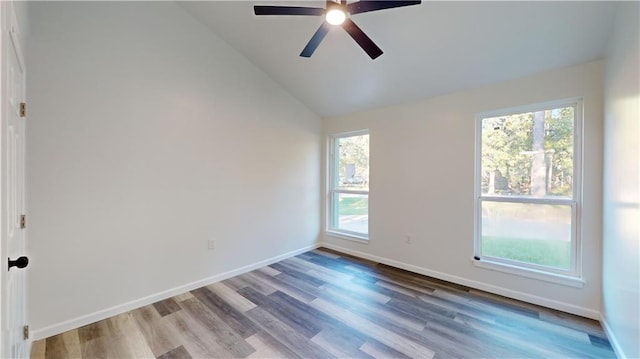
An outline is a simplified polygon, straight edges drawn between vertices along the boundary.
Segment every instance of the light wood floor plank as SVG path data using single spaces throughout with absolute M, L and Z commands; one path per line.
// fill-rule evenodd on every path
M 491 311 L 485 310 L 454 300 L 450 297 L 443 298 L 435 295 L 419 295 L 417 299 L 438 306 L 459 314 L 464 314 L 489 323 L 494 323 L 497 317 L 496 314 Z
M 268 266 L 266 266 L 257 270 L 257 272 L 261 272 L 268 275 L 273 276 L 275 276 L 281 273 L 281 272 L 274 269 Z
M 325 287 L 320 297 L 333 302 L 343 307 L 377 322 L 383 319 L 401 326 L 417 331 L 422 331 L 427 322 L 402 312 L 398 311 L 391 307 L 380 304 L 374 301 L 369 301 L 365 298 L 358 298 L 353 296 L 349 293 L 344 291 L 340 291 L 333 288 Z
M 336 358 L 324 349 L 306 338 L 261 308 L 257 307 L 246 313 L 254 320 L 261 325 L 263 329 L 281 342 L 288 348 L 302 358 Z
M 180 346 L 158 357 L 157 359 L 191 359 L 193 358 L 183 345 Z
M 324 282 L 305 273 L 306 272 L 301 272 L 284 264 L 279 263 L 271 264 L 271 267 L 276 269 L 282 273 L 278 277 L 285 275 L 299 280 L 300 282 L 304 282 L 308 285 L 315 287 L 319 287 L 324 284 Z
M 183 293 L 172 298 L 177 302 L 178 304 L 179 302 L 193 298 L 193 295 L 189 292 L 185 292 L 187 293 Z
M 236 332 L 224 321 L 220 317 L 208 310 L 207 306 L 195 298 L 182 302 L 186 311 L 193 321 L 200 323 L 202 327 L 208 329 L 209 335 L 215 338 L 217 342 L 221 344 L 236 358 L 244 358 L 256 350 L 248 344 L 240 334 Z
M 251 272 L 243 275 L 240 277 L 251 287 L 259 292 L 264 295 L 270 295 L 277 290 L 267 282 L 263 280 L 257 275 Z
M 305 272 L 309 270 L 309 266 L 304 263 L 306 262 L 301 261 L 297 261 L 295 257 L 291 257 L 293 258 L 288 258 L 277 263 L 279 264 L 287 267 L 293 270 L 305 273 Z
M 48 338 L 43 340 L 46 343 L 45 348 L 46 349 L 45 356 L 46 359 L 55 358 L 80 358 L 82 355 L 78 333 L 78 330 L 73 330 L 54 336 Z
M 257 350 L 246 358 L 250 359 L 281 358 L 301 358 L 270 335 L 265 332 L 260 332 L 246 339 L 248 343 Z
M 324 273 L 330 277 L 334 279 L 340 279 L 349 280 L 353 279 L 353 275 L 343 273 L 309 261 L 303 259 L 299 257 L 293 257 L 289 259 L 289 260 L 310 270 L 315 270 L 315 271 Z
M 134 317 L 131 313 L 126 313 L 107 319 L 111 332 L 116 333 L 122 338 L 122 343 L 123 347 L 122 354 L 126 356 L 130 355 L 136 358 L 155 358 L 156 356 L 151 349 Z
M 273 277 L 265 274 L 261 272 L 257 272 L 255 276 L 268 283 L 278 291 L 282 292 L 303 302 L 307 303 L 311 301 L 317 297 L 312 294 L 303 288 L 292 283 L 286 279 L 285 275 L 281 273 Z M 317 289 L 315 287 L 307 286 L 313 288 L 309 291 L 313 292 L 317 292 Z
M 321 298 L 318 298 L 310 303 L 315 308 L 344 322 L 348 325 L 368 335 L 382 343 L 389 346 L 410 357 L 417 358 L 433 358 L 435 353 L 433 351 L 394 333 L 370 321 L 352 313 L 340 307 Z
M 179 311 L 167 317 L 167 321 L 176 333 L 176 338 L 182 343 L 190 355 L 195 358 L 232 358 L 233 354 L 222 345 L 220 339 L 213 336 L 210 330 L 197 321 L 186 311 Z
M 256 305 L 239 294 L 234 290 L 230 288 L 223 283 L 219 282 L 211 285 L 206 288 L 208 288 L 217 295 L 223 300 L 240 312 L 245 312 L 255 307 Z
M 391 348 L 376 341 L 369 341 L 361 346 L 360 350 L 377 359 L 408 359 L 409 357 Z
M 30 357 L 33 359 L 45 359 L 46 351 L 46 341 L 44 340 L 40 340 L 32 342 L 31 355 Z
M 312 319 L 305 315 L 305 313 L 296 312 L 295 309 L 281 303 L 273 300 L 268 296 L 263 295 L 252 288 L 248 287 L 238 292 L 253 302 L 257 303 L 260 308 L 276 317 L 289 327 L 307 338 L 311 338 L 317 334 L 321 329 Z
M 193 300 L 189 300 L 182 302 L 182 305 L 197 305 L 202 304 L 213 314 L 222 321 L 231 329 L 231 333 L 228 335 L 238 335 L 242 338 L 246 338 L 258 332 L 258 326 L 254 323 L 241 312 L 237 310 L 232 306 L 207 288 L 201 288 L 192 291 L 195 297 Z
M 177 334 L 171 327 L 166 325 L 166 320 L 160 316 L 154 306 L 147 306 L 130 312 L 133 318 L 135 319 L 139 329 L 151 351 L 157 356 L 161 355 L 180 346 L 181 341 Z
M 274 277 L 282 282 L 290 284 L 293 287 L 305 293 L 310 296 L 317 297 L 319 291 L 320 291 L 319 287 L 309 283 L 302 279 L 300 279 L 284 272 Z
M 341 332 L 327 329 L 320 332 L 311 339 L 314 343 L 325 349 L 338 358 L 359 358 L 368 359 L 374 357 L 359 349 L 364 343 L 361 344 L 352 340 L 349 336 Z
M 332 288 L 338 291 L 346 292 L 354 296 L 360 296 L 377 302 L 381 304 L 387 303 L 391 298 L 387 293 L 380 293 L 380 290 L 375 290 L 367 286 L 359 285 L 353 279 L 347 282 L 335 281 L 327 282 L 322 288 Z M 309 271 L 310 275 L 317 275 L 320 273 L 313 271 Z
M 93 323 L 82 327 L 78 329 L 78 334 L 79 340 L 81 345 L 88 342 L 105 336 L 109 336 L 111 333 L 108 325 L 108 321 L 101 321 L 99 322 Z

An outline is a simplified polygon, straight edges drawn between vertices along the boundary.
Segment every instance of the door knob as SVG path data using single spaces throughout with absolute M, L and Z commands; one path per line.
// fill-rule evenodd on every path
M 23 268 L 27 267 L 29 260 L 26 256 L 22 256 L 14 260 L 10 260 L 12 259 L 8 258 L 8 266 L 9 270 L 13 267 L 15 266 L 22 269 Z

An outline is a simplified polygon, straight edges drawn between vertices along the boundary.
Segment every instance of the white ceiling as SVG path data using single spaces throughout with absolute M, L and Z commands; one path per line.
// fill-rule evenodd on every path
M 207 26 L 320 116 L 329 117 L 426 98 L 602 58 L 613 22 L 616 4 L 612 2 L 440 2 L 424 1 L 421 5 L 357 14 L 351 18 L 385 53 L 377 59 L 372 61 L 342 28 L 336 27 L 331 30 L 310 59 L 297 56 L 322 22 L 323 17 L 301 16 L 255 16 L 252 9 L 254 4 L 323 7 L 324 1 L 265 1 L 241 1 L 179 2 L 182 7 Z

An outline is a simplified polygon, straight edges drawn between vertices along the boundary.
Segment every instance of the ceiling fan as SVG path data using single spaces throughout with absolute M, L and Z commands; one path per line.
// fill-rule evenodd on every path
M 311 57 L 332 26 L 336 26 L 340 25 L 360 46 L 373 60 L 379 57 L 383 52 L 350 18 L 349 16 L 361 13 L 420 4 L 421 0 L 415 1 L 381 1 L 363 0 L 347 4 L 347 0 L 326 0 L 326 8 L 287 6 L 266 6 L 258 5 L 254 6 L 255 15 L 291 15 L 314 16 L 324 16 L 325 20 L 314 34 L 300 54 L 301 57 Z

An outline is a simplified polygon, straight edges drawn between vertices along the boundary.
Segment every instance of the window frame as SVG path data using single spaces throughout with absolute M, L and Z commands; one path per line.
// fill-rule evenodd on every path
M 474 203 L 474 237 L 473 262 L 476 266 L 577 287 L 581 287 L 585 283 L 582 279 L 581 232 L 580 218 L 582 197 L 583 113 L 583 98 L 570 98 L 560 100 L 501 109 L 479 113 L 475 114 Z M 524 196 L 518 196 L 482 195 L 482 120 L 488 118 L 569 107 L 574 107 L 573 150 L 573 171 L 572 198 L 540 198 Z M 566 270 L 496 257 L 482 255 L 482 205 L 484 201 L 504 203 L 547 204 L 563 205 L 571 207 L 571 267 Z
M 338 214 L 338 201 L 335 200 L 339 194 L 347 194 L 366 195 L 368 201 L 370 190 L 352 190 L 339 188 L 339 171 L 338 167 L 339 163 L 336 158 L 338 139 L 365 135 L 369 135 L 369 142 L 371 138 L 369 129 L 363 129 L 361 130 L 331 134 L 327 136 L 327 170 L 326 211 L 325 232 L 336 237 L 368 243 L 369 239 L 369 225 L 367 229 L 367 233 L 363 233 L 337 228 Z M 367 206 L 367 217 L 369 214 L 369 206 Z M 369 162 L 370 160 L 370 150 L 369 148 Z

